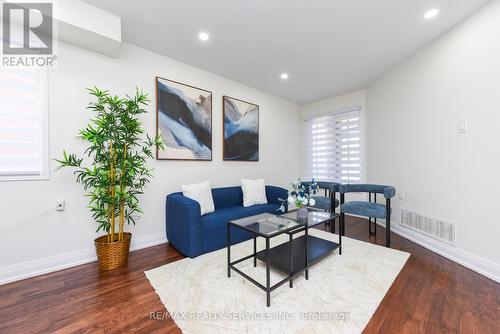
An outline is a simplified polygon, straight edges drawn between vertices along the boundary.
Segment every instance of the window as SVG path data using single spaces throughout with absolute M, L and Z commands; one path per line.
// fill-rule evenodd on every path
M 46 70 L 36 68 L 8 68 L 2 67 L 0 71 L 0 180 L 40 179 L 48 177 L 48 147 L 47 86 L 47 79 Z
M 362 175 L 362 155 L 361 108 L 357 108 L 346 111 L 333 113 L 314 118 L 304 120 L 305 140 L 305 178 L 327 181 L 335 181 L 345 183 L 360 183 Z

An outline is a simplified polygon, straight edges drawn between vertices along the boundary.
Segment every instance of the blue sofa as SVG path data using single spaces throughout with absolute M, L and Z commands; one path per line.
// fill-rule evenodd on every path
M 180 192 L 172 193 L 166 197 L 166 231 L 168 241 L 182 254 L 192 258 L 227 246 L 226 230 L 228 221 L 263 213 L 276 213 L 281 204 L 280 198 L 287 199 L 287 190 L 279 187 L 266 186 L 266 193 L 268 204 L 256 205 L 249 207 L 243 207 L 243 196 L 241 187 L 236 187 L 214 188 L 212 194 L 215 206 L 215 212 L 201 216 L 200 206 L 198 202 L 185 196 Z M 231 229 L 231 242 L 235 244 L 249 239 L 253 236 L 248 232 L 240 229 Z M 285 202 L 285 208 L 287 211 L 287 203 Z

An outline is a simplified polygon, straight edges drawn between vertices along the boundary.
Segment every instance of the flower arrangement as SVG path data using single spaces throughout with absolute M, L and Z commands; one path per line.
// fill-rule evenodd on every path
M 290 204 L 295 204 L 296 208 L 300 209 L 307 205 L 311 206 L 315 206 L 315 201 L 311 196 L 317 193 L 318 186 L 317 182 L 313 179 L 312 181 L 297 181 L 292 183 L 292 190 L 288 194 L 288 200 L 279 199 L 283 201 L 283 203 L 279 209 L 279 210 L 283 212 L 285 211 L 284 203 L 286 200 Z

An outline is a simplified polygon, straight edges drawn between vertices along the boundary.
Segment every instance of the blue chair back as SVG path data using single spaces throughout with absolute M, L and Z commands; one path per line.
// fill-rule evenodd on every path
M 359 192 L 374 193 L 383 194 L 385 198 L 389 199 L 395 196 L 395 188 L 391 186 L 371 184 L 341 184 L 339 187 L 339 193 L 342 194 L 354 192 Z
M 329 191 L 332 193 L 338 192 L 338 191 L 340 184 L 341 183 L 326 181 L 316 181 L 318 185 L 318 188 L 330 190 Z M 306 184 L 310 184 L 313 182 L 309 181 L 301 181 L 302 183 Z
M 331 192 L 334 193 L 339 191 L 339 189 L 340 183 L 335 182 L 323 181 L 318 181 L 318 187 L 323 189 L 327 189 Z

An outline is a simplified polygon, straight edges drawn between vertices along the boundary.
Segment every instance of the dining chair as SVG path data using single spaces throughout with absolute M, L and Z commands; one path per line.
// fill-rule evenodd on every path
M 376 219 L 385 219 L 386 223 L 386 238 L 385 243 L 386 247 L 390 247 L 390 228 L 391 206 L 391 200 L 395 195 L 395 188 L 391 186 L 371 184 L 342 184 L 338 187 L 340 195 L 340 223 L 342 226 L 343 234 L 345 234 L 345 214 L 350 214 L 367 217 L 369 222 L 369 235 L 376 235 Z M 369 201 L 353 201 L 345 202 L 345 193 L 368 193 L 369 197 Z M 382 194 L 385 199 L 385 205 L 376 202 L 376 194 Z M 371 228 L 372 220 L 375 225 L 373 233 Z M 374 200 L 372 203 L 372 194 L 373 196 Z
M 340 201 L 336 198 L 336 194 L 339 190 L 340 183 L 335 182 L 323 181 L 317 181 L 318 187 L 324 191 L 324 195 L 320 195 L 318 194 L 311 197 L 315 202 L 314 208 L 322 210 L 333 213 L 335 213 L 336 208 L 339 207 Z M 336 220 L 332 220 L 329 224 L 332 224 L 331 229 L 332 233 L 335 233 L 335 224 Z

